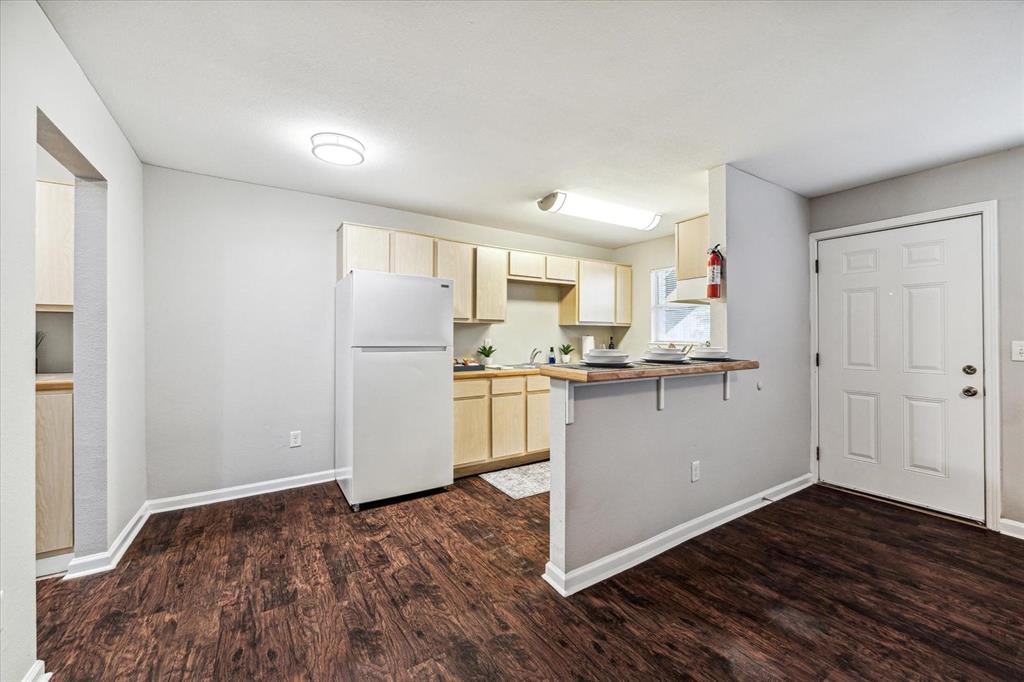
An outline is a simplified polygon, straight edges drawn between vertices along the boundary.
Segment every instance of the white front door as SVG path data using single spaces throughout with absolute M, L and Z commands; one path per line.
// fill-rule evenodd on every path
M 818 244 L 819 421 L 820 477 L 821 481 L 980 521 L 985 518 L 983 358 L 982 239 L 980 216 L 972 216 L 822 241 Z

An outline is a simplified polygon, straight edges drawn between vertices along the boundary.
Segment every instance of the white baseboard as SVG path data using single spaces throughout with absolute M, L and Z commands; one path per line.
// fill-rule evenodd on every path
M 586 588 L 643 562 L 689 539 L 812 485 L 815 481 L 809 473 L 720 508 L 672 528 L 641 542 L 566 573 L 551 563 L 547 563 L 543 579 L 564 597 Z
M 44 663 L 43 661 L 37 659 L 22 678 L 22 682 L 44 682 L 50 679 L 53 673 L 46 673 Z
M 69 552 L 64 554 L 56 555 L 40 559 L 36 559 L 36 579 L 57 575 L 66 571 L 70 562 L 74 556 L 74 552 Z
M 67 571 L 64 580 L 81 577 L 111 570 L 116 566 L 118 562 L 144 525 L 150 514 L 148 501 L 145 501 L 129 522 L 118 535 L 108 550 L 101 552 L 72 558 L 67 567 Z
M 1004 534 L 1015 538 L 1024 540 L 1024 523 L 1004 518 L 999 519 L 999 531 Z
M 73 558 L 68 564 L 64 579 L 71 579 L 111 570 L 115 567 L 151 514 L 198 506 L 331 481 L 345 472 L 330 470 L 188 494 L 147 500 L 125 528 L 121 532 L 107 551 Z
M 336 480 L 336 471 L 331 469 L 324 471 L 217 489 L 207 491 L 176 496 L 153 499 L 148 501 L 149 511 L 155 513 L 175 510 L 209 504 L 315 484 Z

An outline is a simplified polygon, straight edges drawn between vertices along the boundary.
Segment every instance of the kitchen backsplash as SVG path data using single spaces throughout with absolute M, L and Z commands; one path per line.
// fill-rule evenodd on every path
M 456 324 L 454 336 L 455 355 L 459 357 L 476 356 L 476 349 L 490 339 L 497 350 L 494 359 L 497 364 L 515 364 L 527 362 L 533 348 L 539 348 L 543 352 L 539 361 L 545 362 L 550 347 L 554 346 L 557 354 L 558 345 L 570 342 L 577 350 L 574 354 L 574 359 L 579 360 L 580 337 L 584 335 L 594 335 L 597 347 L 605 346 L 614 332 L 618 343 L 621 330 L 605 327 L 563 326 L 558 325 L 558 305 L 562 288 L 556 285 L 508 281 L 508 306 L 505 322 L 492 324 Z

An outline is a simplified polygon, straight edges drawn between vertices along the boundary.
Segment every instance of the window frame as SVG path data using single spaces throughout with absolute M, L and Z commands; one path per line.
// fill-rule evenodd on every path
M 651 300 L 650 331 L 650 343 L 667 343 L 704 345 L 709 339 L 698 339 L 683 340 L 658 338 L 658 333 L 659 325 L 659 313 L 683 305 L 666 302 L 658 303 L 659 283 L 659 272 L 672 271 L 675 277 L 675 266 L 651 268 L 651 280 L 650 284 Z M 707 304 L 709 318 L 710 322 L 711 306 Z M 672 296 L 669 292 L 666 297 Z M 709 337 L 710 339 L 710 324 L 709 325 Z M 689 304 L 695 306 L 702 304 Z

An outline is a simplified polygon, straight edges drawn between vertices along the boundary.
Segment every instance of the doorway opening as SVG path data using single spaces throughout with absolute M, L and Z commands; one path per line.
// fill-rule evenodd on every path
M 46 115 L 37 108 L 36 237 L 36 577 L 65 573 L 78 557 L 107 550 L 106 386 L 107 328 L 106 282 L 107 186 L 105 178 Z

